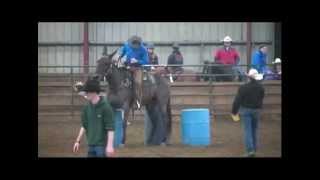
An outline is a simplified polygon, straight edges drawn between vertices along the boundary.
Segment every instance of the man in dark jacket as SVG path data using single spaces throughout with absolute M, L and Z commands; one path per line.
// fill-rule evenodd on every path
M 173 47 L 173 51 L 172 54 L 169 55 L 167 63 L 169 65 L 178 65 L 183 64 L 183 57 L 180 51 L 179 50 L 179 45 L 176 43 L 174 43 L 172 49 Z M 175 74 L 181 73 L 183 72 L 183 68 L 180 66 L 175 66 L 173 67 L 169 67 L 169 69 L 170 73 Z M 174 80 L 178 79 L 177 78 L 175 75 Z
M 251 157 L 255 156 L 257 140 L 257 130 L 258 124 L 260 117 L 260 110 L 262 107 L 264 95 L 264 89 L 260 82 L 258 81 L 263 79 L 263 75 L 258 73 L 258 71 L 254 69 L 251 69 L 248 74 L 249 79 L 249 83 L 245 84 L 240 87 L 233 103 L 232 114 L 237 115 L 240 108 L 240 117 L 244 130 L 244 135 L 245 145 L 247 153 L 247 156 Z

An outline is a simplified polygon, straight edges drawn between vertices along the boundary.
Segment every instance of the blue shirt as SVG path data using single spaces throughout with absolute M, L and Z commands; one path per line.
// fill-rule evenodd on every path
M 148 63 L 148 54 L 147 50 L 143 44 L 141 44 L 141 46 L 139 48 L 135 49 L 130 46 L 128 42 L 126 42 L 119 50 L 121 57 L 126 56 L 126 61 L 124 62 L 130 65 L 131 63 L 131 58 L 134 58 L 138 60 L 138 64 L 141 65 L 149 64 Z
M 259 49 L 258 51 L 255 52 L 252 57 L 251 67 L 256 69 L 259 73 L 264 73 L 266 70 L 267 65 L 266 60 L 267 55 L 262 53 Z

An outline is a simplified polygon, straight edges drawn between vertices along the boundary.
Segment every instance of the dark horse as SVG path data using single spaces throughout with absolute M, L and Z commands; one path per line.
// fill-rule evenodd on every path
M 200 81 L 200 76 L 198 76 L 196 72 L 192 70 L 183 68 L 182 67 L 180 71 L 172 72 L 173 75 L 175 75 L 173 78 L 174 81 L 183 82 L 187 81 L 192 82 Z M 170 74 L 170 71 L 168 71 L 168 74 Z M 183 74 L 183 76 L 180 75 Z
M 231 66 L 220 66 L 222 65 L 214 62 L 205 61 L 203 69 L 202 74 L 216 75 L 218 76 L 209 77 L 211 76 L 204 76 L 201 78 L 205 80 L 203 81 L 209 81 L 210 79 L 210 78 L 214 81 L 218 82 L 231 81 L 238 79 L 238 81 L 243 81 L 244 79 L 243 75 L 241 74 L 243 73 L 238 70 L 237 71 L 237 75 L 234 74 L 234 70 L 233 70 Z M 226 74 L 232 74 L 233 74 L 232 76 Z M 227 75 L 223 76 L 225 74 Z M 213 66 L 210 66 L 211 65 Z
M 159 74 L 164 77 L 165 77 L 167 81 L 170 81 L 170 74 L 173 81 L 178 82 L 195 82 L 200 81 L 200 77 L 201 78 L 198 74 L 198 73 L 192 70 L 182 68 L 180 71 L 176 71 L 176 72 L 170 70 L 170 67 L 166 66 L 157 66 L 153 72 L 157 74 Z
M 150 75 L 149 73 L 147 80 L 144 80 L 142 89 L 143 89 L 142 105 L 145 105 L 148 116 L 150 121 L 151 129 L 146 141 L 146 145 L 152 145 L 169 144 L 170 134 L 171 136 L 172 122 L 170 100 L 170 94 L 169 87 L 165 79 L 159 75 Z M 115 50 L 112 54 L 105 56 L 101 58 L 97 61 L 96 74 L 96 78 L 101 81 L 104 77 L 108 82 L 108 86 L 109 88 L 107 94 L 108 99 L 113 107 L 114 108 L 121 108 L 125 110 L 124 117 L 124 123 L 123 121 L 124 133 L 122 143 L 125 144 L 126 136 L 126 130 L 128 117 L 130 109 L 134 103 L 133 100 L 134 93 L 133 92 L 132 75 L 130 71 L 125 67 L 118 67 L 117 62 L 113 62 L 112 58 L 116 52 Z

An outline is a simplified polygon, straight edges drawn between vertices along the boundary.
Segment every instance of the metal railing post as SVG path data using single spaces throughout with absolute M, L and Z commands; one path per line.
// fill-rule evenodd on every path
M 74 98 L 73 100 L 74 96 L 73 98 L 74 95 L 73 90 L 73 80 L 74 82 L 73 73 L 73 68 L 72 65 L 70 70 L 71 74 L 71 115 L 73 119 L 74 113 L 74 106 L 73 108 L 74 102 Z
M 213 88 L 212 77 L 208 78 L 210 79 L 209 84 L 209 89 L 210 87 L 209 92 L 209 112 L 211 116 L 212 114 L 212 118 L 214 116 L 213 111 L 214 113 L 213 106 L 213 101 L 212 103 L 213 94 L 212 96 Z

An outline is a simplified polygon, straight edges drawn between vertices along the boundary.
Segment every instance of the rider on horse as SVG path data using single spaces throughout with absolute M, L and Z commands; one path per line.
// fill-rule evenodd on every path
M 133 72 L 135 97 L 137 104 L 137 108 L 140 109 L 141 105 L 140 106 L 142 99 L 142 89 L 143 71 L 141 67 L 143 65 L 148 64 L 148 53 L 146 47 L 144 46 L 141 38 L 137 36 L 133 36 L 126 42 L 125 42 L 123 46 L 119 49 L 118 54 L 114 57 L 117 59 L 121 58 L 122 63 L 123 63 L 127 66 L 129 66 L 131 71 Z

